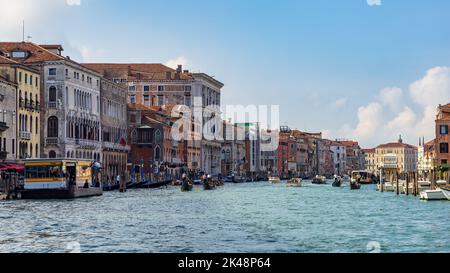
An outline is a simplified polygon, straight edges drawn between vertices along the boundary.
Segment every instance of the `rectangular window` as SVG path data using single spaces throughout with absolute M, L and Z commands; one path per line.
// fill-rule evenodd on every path
M 448 135 L 448 125 L 440 125 L 440 134 L 443 135 Z
M 135 92 L 136 91 L 136 87 L 134 86 L 129 86 L 128 90 L 130 91 L 128 92 Z
M 56 76 L 56 68 L 50 68 L 49 71 L 49 76 Z
M 158 90 L 159 92 L 163 92 L 165 89 L 165 87 L 161 85 L 159 87 L 158 85 Z
M 28 74 L 25 74 L 25 84 L 29 83 L 28 82 Z
M 16 140 L 12 139 L 12 154 L 15 154 L 15 141 Z
M 440 153 L 444 154 L 448 154 L 449 150 L 449 144 L 447 143 L 440 143 Z
M 143 96 L 144 104 L 148 106 L 150 105 L 150 96 L 149 95 L 145 95 Z
M 192 88 L 191 86 L 185 86 L 185 90 L 186 92 L 190 92 Z
M 22 82 L 22 72 L 19 72 L 19 82 Z
M 131 95 L 130 98 L 130 103 L 134 103 L 132 104 L 136 103 L 136 96 L 135 95 Z
M 12 52 L 12 57 L 15 58 L 24 58 L 26 57 L 26 53 L 22 51 L 16 51 Z
M 150 86 L 146 85 L 144 87 L 144 92 L 149 92 L 150 90 Z
M 164 104 L 164 96 L 158 96 L 158 106 L 163 106 Z
M 30 75 L 30 85 L 33 85 L 33 77 L 34 76 Z

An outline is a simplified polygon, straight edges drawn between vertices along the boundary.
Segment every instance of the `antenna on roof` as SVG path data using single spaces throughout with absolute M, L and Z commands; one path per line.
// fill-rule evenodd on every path
M 23 20 L 22 24 L 23 22 L 23 29 L 22 30 L 23 32 L 22 35 L 23 33 L 22 38 L 22 42 L 26 41 L 25 40 L 25 21 Z

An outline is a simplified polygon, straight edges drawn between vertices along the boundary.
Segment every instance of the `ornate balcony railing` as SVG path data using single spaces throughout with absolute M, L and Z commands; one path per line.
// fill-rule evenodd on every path
M 47 137 L 46 140 L 46 145 L 58 145 L 59 143 L 59 139 L 56 137 Z
M 57 109 L 57 102 L 48 102 L 48 104 L 47 104 L 49 109 Z

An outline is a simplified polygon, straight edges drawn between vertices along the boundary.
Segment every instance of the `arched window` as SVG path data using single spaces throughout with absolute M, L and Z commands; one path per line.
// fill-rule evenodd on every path
M 158 145 L 155 149 L 155 158 L 154 160 L 159 162 L 161 158 L 161 150 L 159 146 Z
M 48 137 L 52 137 L 53 138 L 58 137 L 58 121 L 57 117 L 53 116 L 51 117 L 49 117 L 47 125 L 48 128 L 47 129 Z
M 52 86 L 51 88 L 50 86 L 49 93 L 49 102 L 56 102 L 57 100 L 57 92 L 56 87 Z
M 49 154 L 49 158 L 56 158 L 56 152 L 54 151 L 50 151 Z
M 39 134 L 39 121 L 38 117 L 36 117 L 35 128 L 35 133 L 38 134 Z
M 33 131 L 33 119 L 31 115 L 30 118 L 30 128 L 29 132 L 32 133 Z
M 39 158 L 39 146 L 37 143 L 35 146 L 35 157 L 38 158 Z

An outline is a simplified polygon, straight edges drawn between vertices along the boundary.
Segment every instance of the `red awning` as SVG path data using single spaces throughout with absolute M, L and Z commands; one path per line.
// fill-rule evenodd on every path
M 13 164 L 7 163 L 0 163 L 0 171 L 13 172 L 24 172 L 25 167 L 22 165 Z

